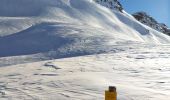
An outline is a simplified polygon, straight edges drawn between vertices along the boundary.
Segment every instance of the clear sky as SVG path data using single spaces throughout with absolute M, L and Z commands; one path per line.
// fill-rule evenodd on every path
M 170 0 L 120 0 L 120 1 L 124 8 L 127 12 L 132 14 L 132 13 L 140 11 L 144 11 L 146 12 L 158 21 L 158 22 L 163 23 L 164 23 L 170 27 Z

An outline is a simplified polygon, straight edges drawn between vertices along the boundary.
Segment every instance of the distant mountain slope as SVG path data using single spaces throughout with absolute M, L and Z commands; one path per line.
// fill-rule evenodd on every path
M 158 31 L 168 34 L 170 31 L 168 30 L 168 26 L 162 23 L 158 23 L 155 19 L 147 14 L 148 13 L 142 12 L 138 12 L 133 14 L 132 14 L 137 20 L 146 25 Z
M 146 26 L 142 24 L 137 21 L 130 15 L 124 11 L 120 12 L 116 10 L 111 10 L 94 2 L 93 0 L 28 0 L 1 0 L 0 3 L 0 51 L 0 57 L 22 56 L 24 55 L 26 56 L 19 58 L 20 62 L 28 56 L 34 55 L 33 59 L 34 58 L 42 60 L 45 56 L 47 59 L 77 56 L 91 54 L 101 53 L 106 52 L 117 51 L 114 46 L 123 43 L 144 43 L 155 44 L 170 43 L 170 37 Z M 41 57 L 36 55 L 44 55 Z M 9 59 L 11 58 L 4 58 Z M 6 60 L 4 61 L 10 61 Z

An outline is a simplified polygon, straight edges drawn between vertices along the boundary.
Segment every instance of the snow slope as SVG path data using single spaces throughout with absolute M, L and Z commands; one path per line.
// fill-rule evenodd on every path
M 163 34 L 149 28 L 139 23 L 133 18 L 125 13 L 120 13 L 116 11 L 112 11 L 104 7 L 97 4 L 90 0 L 28 0 L 1 0 L 0 5 L 0 25 L 1 29 L 0 34 L 0 56 L 3 57 L 15 56 L 37 54 L 42 53 L 47 55 L 51 51 L 61 52 L 55 55 L 55 58 L 70 56 L 76 56 L 82 54 L 89 54 L 100 53 L 101 50 L 105 52 L 105 49 L 114 45 L 118 42 L 133 41 L 148 43 L 170 43 L 170 38 Z M 105 46 L 99 46 L 103 44 Z M 98 50 L 95 49 L 98 47 Z

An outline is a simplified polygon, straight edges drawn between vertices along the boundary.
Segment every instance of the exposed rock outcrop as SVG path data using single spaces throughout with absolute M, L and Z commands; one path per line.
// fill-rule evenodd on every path
M 170 31 L 168 28 L 168 26 L 163 23 L 159 23 L 152 17 L 145 12 L 139 12 L 132 14 L 134 17 L 135 18 L 142 23 L 156 30 L 169 35 Z
M 123 8 L 122 6 L 118 0 L 93 0 L 96 2 L 104 6 L 113 10 L 116 10 L 122 12 Z

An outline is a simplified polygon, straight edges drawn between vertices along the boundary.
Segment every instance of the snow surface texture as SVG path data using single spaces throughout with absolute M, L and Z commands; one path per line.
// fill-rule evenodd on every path
M 0 67 L 0 100 L 104 100 L 104 92 L 108 87 L 110 85 L 116 86 L 118 94 L 118 100 L 168 100 L 170 95 L 170 80 L 169 75 L 170 67 L 169 69 L 170 64 L 169 60 L 170 56 L 170 46 L 164 45 L 159 46 L 155 45 L 141 45 L 137 44 L 135 45 L 127 45 L 117 46 L 117 48 L 121 48 L 125 50 L 118 53 L 113 53 L 99 54 L 79 57 L 67 58 L 42 62 L 31 63 L 27 64 L 23 64 L 5 67 Z
M 96 3 L 91 0 L 1 0 L 0 3 L 0 81 L 0 99 L 9 100 L 21 100 L 25 99 L 32 100 L 57 100 L 79 100 L 103 100 L 104 96 L 103 94 L 105 89 L 110 85 L 114 85 L 118 87 L 119 100 L 166 100 L 169 96 L 169 80 L 168 76 L 169 68 L 168 69 L 170 54 L 169 49 L 170 37 L 146 26 L 138 22 L 130 15 L 124 11 L 121 13 L 107 8 Z M 31 62 L 54 59 L 63 58 L 61 59 L 34 63 L 28 63 Z

